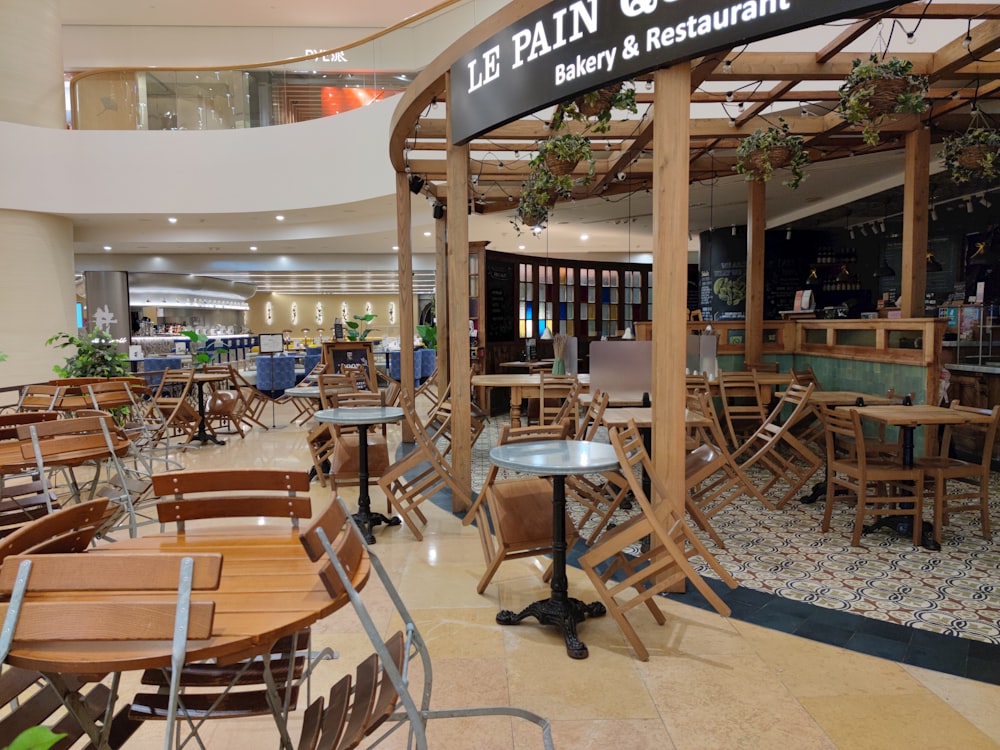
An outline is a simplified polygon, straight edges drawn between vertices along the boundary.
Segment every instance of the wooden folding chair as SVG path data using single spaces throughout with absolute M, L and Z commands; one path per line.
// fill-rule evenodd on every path
M 316 472 L 325 486 L 325 473 L 334 476 L 339 485 L 354 485 L 360 480 L 359 449 L 360 440 L 365 439 L 367 443 L 368 463 L 368 478 L 373 479 L 381 476 L 390 464 L 388 449 L 386 424 L 380 425 L 381 434 L 375 431 L 378 427 L 368 428 L 362 437 L 357 428 L 325 423 L 320 423 L 309 435 L 310 452 Z M 383 406 L 380 391 L 360 391 L 346 390 L 328 393 L 329 408 L 348 407 L 378 407 Z
M 451 383 L 441 393 L 439 401 L 432 406 L 428 413 L 424 428 L 432 435 L 432 440 L 436 443 L 441 440 L 445 441 L 441 452 L 445 457 L 450 453 L 454 440 L 452 431 L 453 415 L 451 396 Z M 468 436 L 468 443 L 470 447 L 474 445 L 485 428 L 489 416 L 470 399 L 470 432 Z
M 268 430 L 268 426 L 261 421 L 262 412 L 271 399 L 249 382 L 239 369 L 231 364 L 230 368 L 231 378 L 235 387 L 243 399 L 245 407 L 241 417 L 244 421 Z
M 802 414 L 810 408 L 809 397 L 814 389 L 812 385 L 804 387 L 793 383 L 787 387 L 778 403 L 761 426 L 737 449 L 731 452 L 732 459 L 749 478 L 752 469 L 763 470 L 770 477 L 761 485 L 754 484 L 756 491 L 753 495 L 770 509 L 781 508 L 804 486 L 823 463 L 823 459 L 807 447 L 790 428 L 800 420 Z M 769 500 L 766 494 L 773 488 L 780 487 L 779 482 L 787 485 L 776 503 Z
M 762 401 L 760 387 L 757 381 L 756 372 L 719 372 L 719 387 L 725 423 L 730 443 L 733 448 L 739 448 L 744 440 L 761 426 L 767 417 L 767 410 Z
M 180 675 L 188 640 L 208 639 L 212 634 L 215 602 L 191 600 L 192 591 L 212 591 L 219 587 L 222 563 L 222 554 L 181 555 L 164 553 L 127 555 L 109 554 L 50 554 L 7 557 L 0 568 L 0 594 L 9 595 L 9 604 L 0 605 L 5 620 L 0 635 L 0 660 L 6 658 L 14 643 L 103 640 L 137 641 L 160 640 L 173 641 L 171 667 L 173 674 Z M 172 679 L 167 688 L 168 717 L 163 749 L 172 750 L 178 708 L 179 684 Z M 80 710 L 71 711 L 99 747 L 107 742 L 113 721 L 87 721 Z M 72 683 L 56 673 L 47 677 L 67 706 L 79 706 L 80 697 Z M 175 598 L 141 602 L 127 595 L 141 579 L 143 591 L 176 592 Z M 52 599 L 52 592 L 63 592 L 73 599 L 72 603 Z M 110 692 L 117 695 L 120 675 L 116 673 L 111 681 Z M 73 616 L 65 615 L 69 606 Z
M 74 504 L 52 512 L 24 525 L 0 540 L 0 562 L 12 555 L 81 552 L 87 549 L 98 532 L 105 524 L 109 514 L 113 511 L 107 498 L 101 497 L 90 501 Z
M 463 520 L 463 526 L 476 522 L 487 567 L 477 584 L 477 592 L 483 594 L 502 562 L 512 559 L 551 554 L 553 541 L 552 484 L 546 478 L 534 475 L 499 479 L 499 468 L 494 464 L 490 468 L 479 494 Z M 503 426 L 498 439 L 498 445 L 567 439 L 569 423 L 562 422 L 554 424 L 517 427 Z M 573 524 L 567 519 L 565 526 L 568 544 L 576 533 Z M 550 572 L 544 576 L 547 581 Z
M 428 747 L 426 732 L 428 722 L 435 719 L 504 716 L 530 721 L 540 728 L 543 748 L 553 750 L 549 721 L 527 710 L 508 706 L 486 706 L 466 708 L 431 709 L 433 669 L 427 644 L 389 575 L 374 552 L 364 544 L 361 533 L 339 498 L 334 497 L 330 506 L 300 538 L 312 561 L 325 561 L 319 574 L 332 601 L 348 598 L 376 652 L 357 667 L 354 680 L 347 676 L 333 686 L 325 703 L 320 698 L 307 709 L 298 748 L 353 748 L 367 736 L 372 747 L 402 727 L 408 729 L 408 745 L 424 750 Z M 373 571 L 402 622 L 402 630 L 385 639 L 359 594 L 357 581 L 367 581 L 369 569 Z M 420 669 L 411 674 L 409 666 L 419 659 Z
M 178 370 L 167 368 L 163 374 L 157 391 L 154 397 L 158 407 L 164 416 L 164 428 L 168 435 L 183 436 L 189 442 L 197 431 L 200 418 L 196 406 L 190 401 L 195 370 L 191 369 Z
M 297 412 L 289 422 L 302 425 L 310 420 L 320 404 L 320 399 L 309 396 L 296 396 L 293 388 L 291 391 L 286 391 L 286 395 L 290 397 L 290 402 Z M 313 367 L 296 386 L 319 386 L 319 376 L 326 372 L 326 363 L 320 362 Z
M 540 382 L 539 393 L 538 424 L 543 425 L 549 424 L 568 415 L 564 406 L 568 400 L 572 399 L 575 406 L 575 395 L 578 391 L 579 387 L 576 375 L 559 375 L 544 371 L 539 373 Z
M 944 525 L 948 524 L 951 515 L 960 512 L 978 512 L 980 517 L 980 534 L 985 539 L 992 540 L 989 505 L 991 462 L 1000 416 L 1000 406 L 995 406 L 991 409 L 982 409 L 960 405 L 960 401 L 952 400 L 949 405 L 951 409 L 970 414 L 989 416 L 991 420 L 986 424 L 959 424 L 945 426 L 937 455 L 917 458 L 914 464 L 923 470 L 925 479 L 925 499 L 933 502 L 934 533 L 936 541 L 940 544 Z M 977 449 L 980 455 L 979 461 L 967 461 L 952 456 L 955 439 L 961 435 L 974 435 L 977 439 Z
M 58 404 L 62 389 L 57 386 L 37 384 L 25 386 L 20 395 L 16 408 L 16 412 L 47 411 L 55 411 Z
M 339 433 L 331 423 L 316 423 L 310 430 L 307 437 L 307 443 L 313 463 L 313 470 L 322 486 L 326 487 L 327 477 L 331 470 L 331 463 L 337 444 Z M 356 392 L 356 379 L 352 374 L 330 373 L 320 373 L 317 378 L 320 391 L 320 402 L 322 409 L 332 409 L 339 403 L 337 394 Z
M 432 439 L 425 431 L 417 416 L 412 398 L 404 388 L 400 394 L 400 403 L 407 424 L 414 437 L 416 444 L 413 450 L 387 468 L 379 479 L 378 485 L 386 496 L 389 512 L 397 513 L 417 540 L 422 540 L 422 533 L 413 519 L 414 515 L 423 525 L 428 522 L 419 506 L 440 492 L 449 492 L 465 506 L 473 504 L 470 493 L 456 478 L 451 467 Z
M 827 449 L 826 472 L 826 503 L 822 527 L 823 532 L 829 531 L 834 503 L 840 501 L 852 502 L 856 505 L 851 546 L 860 546 L 865 517 L 910 516 L 913 522 L 913 545 L 919 545 L 922 534 L 922 496 L 923 470 L 919 467 L 905 467 L 897 459 L 883 457 L 869 451 L 858 412 L 851 409 L 831 408 L 824 407 L 819 411 L 823 421 Z
M 621 463 L 622 470 L 640 510 L 640 514 L 606 532 L 580 559 L 581 566 L 593 584 L 637 656 L 644 661 L 648 660 L 649 652 L 625 615 L 634 607 L 645 605 L 658 624 L 663 625 L 666 620 L 655 599 L 682 581 L 689 580 L 720 614 L 728 616 L 731 610 L 690 564 L 688 557 L 699 555 L 731 589 L 738 584 L 708 550 L 679 513 L 675 511 L 663 481 L 656 472 L 646 451 L 639 431 L 633 420 L 626 430 L 610 429 L 610 438 Z M 659 503 L 654 507 L 650 502 L 637 475 L 639 469 L 647 474 Z M 647 550 L 633 557 L 630 551 L 642 547 L 646 537 L 650 540 Z

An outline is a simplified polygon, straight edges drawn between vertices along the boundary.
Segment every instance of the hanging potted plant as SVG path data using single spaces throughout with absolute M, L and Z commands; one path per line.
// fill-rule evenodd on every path
M 634 88 L 619 83 L 609 85 L 586 93 L 569 102 L 565 102 L 556 106 L 551 125 L 552 130 L 560 130 L 568 119 L 587 123 L 587 130 L 598 133 L 604 133 L 609 130 L 613 110 L 620 110 L 637 113 L 636 95 Z
M 595 167 L 593 153 L 588 139 L 579 135 L 566 133 L 546 140 L 539 145 L 538 152 L 529 163 L 530 171 L 528 179 L 522 184 L 517 211 L 512 223 L 519 234 L 523 227 L 544 227 L 552 207 L 559 198 L 571 198 L 575 186 L 587 184 L 593 176 Z M 574 177 L 573 173 L 580 161 L 586 161 L 588 168 L 587 175 Z
M 944 150 L 940 155 L 944 161 L 944 165 L 951 177 L 952 181 L 959 184 L 980 179 L 995 179 L 1000 171 L 997 158 L 1000 153 L 1000 131 L 987 127 L 974 127 L 957 136 L 943 138 Z
M 768 182 L 772 177 L 775 169 L 789 168 L 792 176 L 782 184 L 796 190 L 804 176 L 804 166 L 810 161 L 801 136 L 791 134 L 789 125 L 783 118 L 779 118 L 779 127 L 769 126 L 766 130 L 758 129 L 752 134 L 742 140 L 737 150 L 736 172 L 745 175 L 746 181 Z
M 861 126 L 864 143 L 873 146 L 878 146 L 880 126 L 890 117 L 897 114 L 916 114 L 925 111 L 928 105 L 925 99 L 928 85 L 926 76 L 912 74 L 912 62 L 894 57 L 881 60 L 873 53 L 867 62 L 854 59 L 852 71 L 839 89 L 840 100 L 838 110 L 842 117 L 852 125 Z

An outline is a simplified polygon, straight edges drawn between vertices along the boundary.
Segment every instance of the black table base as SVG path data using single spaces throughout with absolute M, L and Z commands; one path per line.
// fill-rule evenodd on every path
M 210 442 L 219 445 L 225 445 L 225 441 L 220 440 L 208 432 L 206 428 L 207 420 L 204 399 L 204 394 L 203 389 L 204 385 L 204 381 L 197 381 L 199 422 L 197 432 L 190 438 L 189 442 L 197 441 L 203 443 Z
M 373 528 L 378 525 L 395 526 L 400 525 L 402 521 L 399 517 L 394 517 L 390 518 L 383 514 L 378 512 L 372 512 L 366 508 L 363 509 L 359 507 L 359 511 L 352 515 L 354 520 L 364 536 L 365 540 L 368 544 L 375 544 L 375 538 L 373 532 Z
M 496 623 L 503 625 L 512 625 L 517 624 L 527 617 L 534 617 L 541 624 L 561 627 L 566 645 L 567 654 L 573 659 L 585 659 L 590 655 L 587 646 L 578 639 L 576 625 L 588 617 L 598 617 L 607 614 L 603 604 L 599 602 L 588 604 L 576 599 L 570 598 L 565 603 L 550 598 L 534 602 L 518 613 L 508 610 L 501 610 L 496 617 Z

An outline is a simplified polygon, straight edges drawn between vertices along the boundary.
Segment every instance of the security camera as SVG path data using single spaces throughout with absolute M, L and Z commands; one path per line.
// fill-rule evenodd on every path
M 622 182 L 626 180 L 627 176 L 625 172 L 617 172 L 616 177 L 617 181 Z

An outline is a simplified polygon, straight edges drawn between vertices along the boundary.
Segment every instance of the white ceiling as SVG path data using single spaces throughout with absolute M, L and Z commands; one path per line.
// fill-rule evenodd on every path
M 100 263 L 104 244 L 114 244 L 114 255 L 174 255 L 204 259 L 238 253 L 242 264 L 260 271 L 278 271 L 278 255 L 313 256 L 339 257 L 333 264 L 342 266 L 350 256 L 363 269 L 365 256 L 386 256 L 395 243 L 394 199 L 390 196 L 368 202 L 284 212 L 286 218 L 280 230 L 275 228 L 273 214 L 221 214 L 181 217 L 188 226 L 197 224 L 202 231 L 184 244 L 148 233 L 152 223 L 163 224 L 165 216 L 107 215 L 73 216 L 76 253 Z M 371 0 L 353 3 L 304 0 L 60 0 L 64 24 L 205 26 L 334 27 L 382 28 L 434 5 L 430 0 Z M 547 231 L 540 237 L 518 236 L 510 222 L 514 209 L 470 217 L 470 240 L 490 240 L 492 248 L 512 252 L 575 256 L 590 252 L 604 257 L 621 257 L 630 252 L 633 260 L 649 262 L 651 247 L 651 196 L 640 191 L 630 197 L 557 204 Z M 820 211 L 902 184 L 901 151 L 854 158 L 849 171 L 838 167 L 836 162 L 815 165 L 798 192 L 781 187 L 777 180 L 769 187 L 768 226 L 782 226 Z M 709 185 L 691 185 L 689 226 L 694 236 L 704 228 L 746 224 L 745 182 L 737 175 Z M 413 253 L 433 254 L 431 205 L 418 200 L 414 204 Z M 334 229 L 361 217 L 378 219 L 378 230 L 360 234 L 334 234 Z M 259 250 L 251 256 L 247 249 L 246 227 L 260 226 Z

